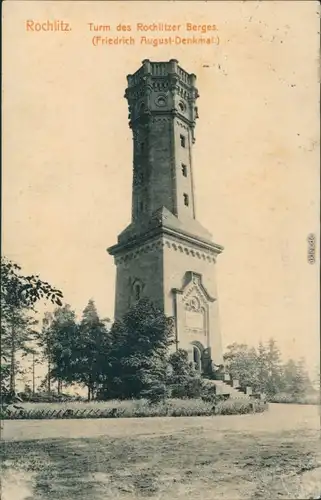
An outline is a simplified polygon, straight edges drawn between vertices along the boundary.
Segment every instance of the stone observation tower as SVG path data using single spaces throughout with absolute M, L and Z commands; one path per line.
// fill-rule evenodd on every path
M 132 221 L 129 226 L 120 233 L 117 244 L 109 248 L 108 252 L 114 257 L 117 268 L 115 318 L 121 318 L 133 303 L 143 297 L 147 297 L 167 315 L 175 318 L 176 347 L 186 350 L 198 369 L 202 371 L 210 358 L 217 365 L 223 363 L 215 272 L 216 257 L 224 249 L 212 241 L 211 235 L 196 219 L 193 177 L 192 148 L 195 141 L 195 122 L 198 117 L 196 101 L 199 96 L 196 85 L 196 75 L 188 73 L 179 66 L 176 60 L 165 62 L 152 62 L 144 60 L 141 67 L 132 75 L 127 75 L 128 85 L 125 94 L 129 109 L 129 125 L 133 133 Z

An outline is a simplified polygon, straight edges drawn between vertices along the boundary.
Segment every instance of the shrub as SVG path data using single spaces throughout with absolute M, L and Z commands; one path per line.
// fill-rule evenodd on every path
M 268 407 L 265 403 L 257 400 L 235 399 L 230 399 L 226 401 L 219 403 L 216 410 L 217 414 L 224 415 L 249 414 L 247 413 L 261 413 L 265 411 Z
M 214 402 L 218 401 L 218 397 L 216 393 L 216 386 L 212 384 L 210 384 L 205 381 L 204 380 L 202 390 L 201 397 L 203 401 L 211 402 L 215 403 Z
M 178 349 L 178 350 L 172 353 L 169 357 L 169 364 L 172 370 L 174 375 L 187 376 L 194 376 L 195 372 L 193 365 L 193 363 L 189 361 L 188 354 L 187 350 L 182 349 Z
M 172 384 L 169 386 L 172 399 L 173 398 L 179 398 L 184 399 L 189 398 L 200 398 L 203 390 L 203 382 L 201 377 L 179 376 L 175 376 L 177 377 L 172 377 Z
M 199 374 L 195 370 L 193 364 L 189 360 L 187 350 L 179 349 L 170 355 L 169 360 L 169 365 L 171 373 L 167 380 L 167 384 L 170 390 L 170 392 L 173 398 L 179 398 L 183 399 L 188 398 L 199 398 L 201 395 L 203 386 L 203 382 Z
M 168 394 L 168 391 L 166 385 L 161 383 L 155 383 L 148 388 L 142 391 L 141 394 L 142 397 L 147 399 L 150 404 L 155 404 L 165 400 Z
M 36 403 L 53 403 L 58 402 L 77 401 L 81 401 L 85 399 L 76 395 L 72 395 L 61 393 L 59 394 L 51 392 L 52 393 L 45 392 L 43 393 L 30 394 L 28 393 L 19 393 L 19 395 L 23 401 L 26 401 Z
M 308 394 L 306 395 L 296 396 L 286 393 L 279 393 L 273 396 L 268 398 L 269 402 L 275 403 L 292 404 L 303 404 L 320 405 L 321 403 L 320 395 L 317 391 L 315 394 Z

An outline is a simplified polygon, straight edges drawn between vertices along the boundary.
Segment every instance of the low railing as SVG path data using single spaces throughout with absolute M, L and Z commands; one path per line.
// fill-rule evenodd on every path
M 80 409 L 68 409 L 64 408 L 55 410 L 50 409 L 17 409 L 11 410 L 7 409 L 1 411 L 1 420 L 32 419 L 39 419 L 43 420 L 50 419 L 81 419 L 104 418 L 118 418 L 122 416 L 126 409 L 116 408 L 100 408 L 96 409 L 92 408 Z

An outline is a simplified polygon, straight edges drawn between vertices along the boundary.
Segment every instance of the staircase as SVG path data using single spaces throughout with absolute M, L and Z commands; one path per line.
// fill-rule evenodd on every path
M 225 382 L 221 380 L 212 380 L 213 385 L 215 385 L 216 389 L 216 394 L 219 395 L 229 395 L 230 398 L 235 399 L 244 399 L 248 400 L 250 399 L 250 395 L 246 394 L 242 391 L 240 387 L 234 387 Z
M 232 399 L 242 399 L 247 400 L 247 401 L 251 399 L 251 395 L 250 394 L 246 394 L 242 388 L 236 385 L 237 386 L 233 386 L 233 383 L 228 383 L 222 380 L 206 380 L 206 385 L 213 386 L 215 386 L 215 393 L 218 395 L 222 395 L 227 396 Z

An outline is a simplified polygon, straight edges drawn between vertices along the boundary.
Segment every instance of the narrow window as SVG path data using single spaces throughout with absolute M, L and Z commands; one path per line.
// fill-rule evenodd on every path
M 184 195 L 184 204 L 185 206 L 189 206 L 189 198 L 187 194 L 185 192 Z
M 143 152 L 144 152 L 145 148 L 145 143 L 143 142 L 141 142 L 140 147 L 140 151 Z
M 181 147 L 185 148 L 186 144 L 186 139 L 184 135 L 180 135 L 180 141 Z
M 135 287 L 135 299 L 136 301 L 140 300 L 141 294 L 141 292 L 139 284 L 136 284 Z
M 182 166 L 182 173 L 184 177 L 187 177 L 187 166 L 184 164 L 180 165 Z
M 144 205 L 142 200 L 140 203 L 140 212 L 142 212 L 144 208 Z

